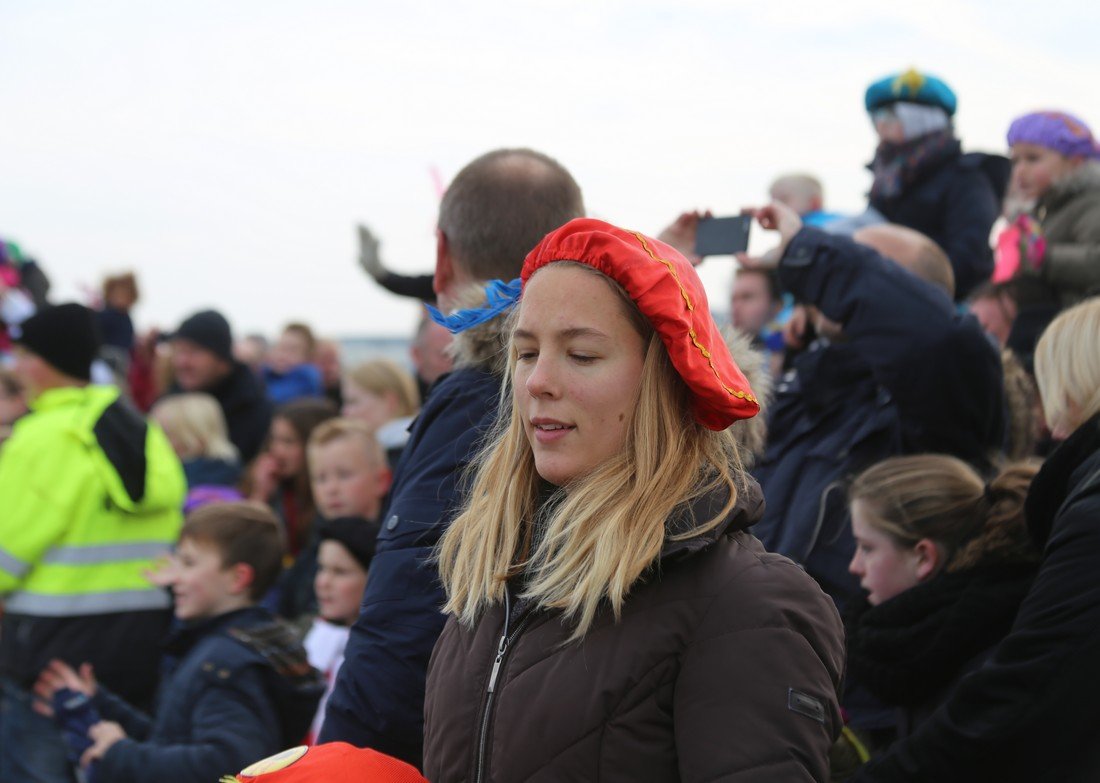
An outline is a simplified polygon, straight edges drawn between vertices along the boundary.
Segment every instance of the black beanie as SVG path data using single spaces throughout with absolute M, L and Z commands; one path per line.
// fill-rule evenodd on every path
M 320 526 L 318 533 L 320 541 L 331 540 L 343 545 L 365 570 L 369 570 L 370 564 L 374 554 L 375 542 L 380 528 L 376 522 L 360 517 L 341 517 L 324 521 Z
M 91 365 L 98 354 L 101 344 L 98 327 L 93 310 L 76 303 L 67 303 L 59 305 L 47 307 L 25 321 L 19 326 L 15 342 L 41 358 L 57 370 L 73 378 L 85 381 L 90 381 Z
M 169 339 L 185 339 L 213 353 L 226 361 L 233 362 L 231 330 L 228 321 L 219 312 L 212 310 L 205 310 L 196 313 L 184 320 L 176 332 Z

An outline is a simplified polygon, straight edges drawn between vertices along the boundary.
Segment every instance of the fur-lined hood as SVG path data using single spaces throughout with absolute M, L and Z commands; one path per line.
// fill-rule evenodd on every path
M 751 469 L 757 459 L 764 454 L 767 437 L 767 413 L 774 385 L 769 366 L 768 355 L 763 351 L 754 347 L 750 336 L 728 325 L 722 331 L 722 335 L 735 362 L 745 376 L 760 405 L 760 411 L 752 418 L 740 420 L 731 425 L 738 444 L 741 448 L 741 458 L 746 469 Z
M 461 332 L 455 335 L 450 349 L 455 368 L 478 368 L 502 377 L 505 372 L 507 364 L 507 339 L 516 310 L 514 309 L 489 321 Z M 458 309 L 480 308 L 486 304 L 486 296 L 484 284 L 473 284 L 462 291 L 454 298 Z

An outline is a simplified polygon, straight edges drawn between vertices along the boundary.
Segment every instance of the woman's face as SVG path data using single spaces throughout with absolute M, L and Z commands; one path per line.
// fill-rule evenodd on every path
M 341 542 L 331 540 L 321 541 L 318 553 L 318 569 L 314 585 L 320 616 L 332 623 L 350 625 L 358 617 L 359 609 L 367 581 L 368 573 Z
M 365 422 L 372 431 L 376 431 L 394 417 L 394 405 L 392 401 L 381 395 L 365 390 L 353 382 L 345 381 L 342 388 L 343 403 L 341 413 L 343 417 Z
M 559 487 L 588 473 L 623 449 L 627 432 L 636 405 L 644 360 L 644 341 L 625 314 L 623 301 L 606 280 L 576 265 L 552 264 L 538 271 L 527 284 L 513 341 L 516 362 L 513 379 L 516 411 L 520 417 L 540 476 Z
M 849 566 L 849 572 L 860 578 L 860 586 L 868 592 L 868 602 L 876 606 L 919 584 L 923 580 L 918 574 L 919 558 L 915 550 L 899 546 L 890 536 L 872 524 L 873 515 L 863 500 L 854 500 L 851 505 L 851 522 L 857 549 Z
M 280 479 L 285 480 L 295 477 L 304 469 L 305 461 L 305 452 L 304 445 L 289 422 L 282 418 L 275 418 L 272 424 L 271 434 L 268 452 L 274 459 L 276 464 L 276 471 Z

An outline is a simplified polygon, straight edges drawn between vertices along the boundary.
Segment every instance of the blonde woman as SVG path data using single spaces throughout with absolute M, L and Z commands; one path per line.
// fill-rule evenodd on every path
M 237 449 L 229 440 L 226 422 L 220 406 L 212 396 L 202 393 L 185 393 L 167 397 L 155 404 L 150 415 L 163 429 L 183 466 L 189 489 L 199 486 L 235 486 L 240 477 L 241 467 Z
M 386 452 L 391 467 L 395 466 L 400 453 L 408 439 L 408 429 L 421 404 L 414 377 L 398 364 L 386 358 L 377 358 L 356 366 L 347 373 L 342 384 L 342 402 L 341 415 L 346 418 L 362 421 L 367 424 Z
M 1024 508 L 1029 530 L 1042 552 L 1038 573 L 1019 610 L 1011 630 L 984 666 L 962 680 L 943 706 L 910 737 L 894 746 L 889 754 L 856 777 L 862 781 L 1080 781 L 1100 779 L 1100 748 L 1095 708 L 1100 699 L 1100 680 L 1095 669 L 1100 658 L 1100 481 L 1100 299 L 1092 298 L 1058 315 L 1040 338 L 1035 355 L 1035 371 L 1047 422 L 1060 444 L 1048 457 L 1030 487 Z
M 554 780 L 704 781 L 760 772 L 775 780 L 827 780 L 827 750 L 841 728 L 836 693 L 843 662 L 841 625 L 831 602 L 801 570 L 781 556 L 769 554 L 746 531 L 763 509 L 758 486 L 743 471 L 729 426 L 756 413 L 759 406 L 713 324 L 697 273 L 672 247 L 596 220 L 578 219 L 548 235 L 525 260 L 522 298 L 508 347 L 510 401 L 473 477 L 465 507 L 440 543 L 439 564 L 450 616 L 429 667 L 425 722 L 425 775 L 433 781 Z

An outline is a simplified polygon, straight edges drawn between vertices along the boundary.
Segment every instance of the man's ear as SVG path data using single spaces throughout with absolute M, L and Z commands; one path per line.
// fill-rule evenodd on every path
M 943 562 L 943 557 L 938 547 L 931 539 L 923 538 L 912 549 L 916 558 L 916 575 L 922 583 L 938 573 Z
M 234 595 L 238 595 L 246 593 L 250 590 L 255 579 L 255 569 L 250 565 L 243 562 L 239 562 L 231 566 L 232 575 L 231 586 L 231 590 Z
M 436 233 L 437 242 L 436 253 L 436 265 L 433 280 L 433 290 L 437 297 L 451 286 L 455 272 L 448 239 L 441 229 L 437 228 Z

